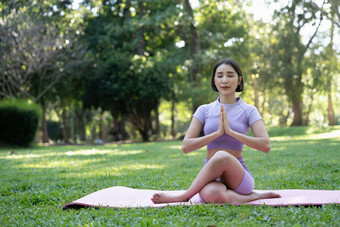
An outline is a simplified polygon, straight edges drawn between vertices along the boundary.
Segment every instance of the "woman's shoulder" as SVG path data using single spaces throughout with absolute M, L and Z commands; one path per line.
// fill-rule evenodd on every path
M 216 101 L 209 103 L 200 105 L 198 108 L 199 109 L 206 111 L 211 109 L 215 107 L 217 105 L 217 101 Z
M 255 109 L 258 109 L 253 105 L 249 104 L 245 102 L 240 98 L 239 103 L 239 104 L 241 107 L 242 108 L 246 110 L 247 111 L 251 111 Z
M 256 107 L 257 106 L 252 105 L 247 103 L 242 100 L 242 102 L 240 104 L 244 110 L 248 118 L 252 122 L 256 121 L 254 120 L 262 119 L 258 110 Z
M 216 105 L 216 101 L 211 103 L 205 104 L 203 104 L 198 107 L 193 116 L 197 117 L 198 118 L 202 121 L 207 117 L 215 112 L 214 110 L 217 104 Z

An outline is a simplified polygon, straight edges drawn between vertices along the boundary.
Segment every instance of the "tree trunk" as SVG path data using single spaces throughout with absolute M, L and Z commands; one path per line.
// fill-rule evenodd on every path
M 102 111 L 98 114 L 100 115 L 99 122 L 99 127 L 98 138 L 103 141 L 104 141 L 105 137 L 104 139 L 104 122 L 103 117 L 103 113 Z
M 261 115 L 262 115 L 259 106 L 260 108 L 259 103 L 259 91 L 258 87 L 257 78 L 258 75 L 253 74 L 252 76 L 251 74 L 251 80 L 254 91 L 254 106 L 257 108 Z
M 96 134 L 97 128 L 95 124 L 93 123 L 91 130 L 91 141 L 94 142 L 96 141 L 96 137 L 97 135 Z
M 72 139 L 74 144 L 77 144 L 77 140 L 76 136 L 77 132 L 77 126 L 76 117 L 74 113 L 72 113 L 71 116 L 70 121 L 71 119 L 70 125 L 71 129 L 70 127 L 71 131 L 71 139 Z
M 150 141 L 148 133 L 148 131 L 144 130 L 139 130 L 140 133 L 142 137 L 143 142 L 149 142 Z
M 69 138 L 67 130 L 67 115 L 66 106 L 64 105 L 61 107 L 63 108 L 62 113 L 62 125 L 63 139 L 65 144 L 69 144 Z
M 142 116 L 138 119 L 138 123 L 136 119 L 131 120 L 137 127 L 137 129 L 142 137 L 143 142 L 148 142 L 150 141 L 149 134 L 149 130 L 151 129 L 150 125 L 151 125 L 150 117 Z
M 175 103 L 174 99 L 172 99 L 171 104 L 171 134 L 172 138 L 175 138 L 176 137 L 175 124 Z
M 125 116 L 121 115 L 121 117 L 119 121 L 119 127 L 118 131 L 119 129 L 120 140 L 126 140 L 128 137 L 128 135 L 125 128 L 126 123 L 126 119 Z
M 119 137 L 119 118 L 118 113 L 115 112 L 111 110 L 111 114 L 113 118 L 113 123 L 111 132 L 113 136 L 115 141 L 119 141 L 120 140 Z
M 155 112 L 155 130 L 156 138 L 158 139 L 160 136 L 160 127 L 159 114 L 158 107 L 156 107 Z
M 112 128 L 111 132 L 113 136 L 115 141 L 124 140 L 126 140 L 128 137 L 128 135 L 125 129 L 126 122 L 126 118 L 124 116 L 120 116 L 118 113 L 113 110 L 111 110 L 111 114 L 113 118 L 113 121 Z
M 332 77 L 334 76 L 329 75 L 327 78 L 327 82 L 328 92 L 327 97 L 328 95 L 328 108 L 327 106 L 328 114 L 328 124 L 331 125 L 336 125 L 336 121 L 333 108 L 332 99 Z M 333 47 L 334 41 L 333 43 L 334 33 L 334 23 L 333 21 L 331 28 L 331 40 L 329 46 L 333 53 Z M 330 70 L 332 74 L 334 70 Z M 335 5 L 335 1 L 333 1 L 334 6 Z M 335 67 L 337 66 L 332 66 Z M 335 63 L 334 65 L 336 65 Z M 338 15 L 339 17 L 339 14 Z M 333 17 L 334 19 L 334 16 Z
M 309 103 L 308 109 L 306 115 L 305 122 L 304 120 L 304 125 L 308 125 L 309 123 L 309 119 L 313 103 L 314 98 L 314 94 L 313 91 L 310 97 L 311 99 L 310 105 Z
M 266 93 L 266 89 L 264 88 L 263 87 L 262 96 L 263 100 L 261 106 L 262 107 L 258 110 L 261 116 L 264 117 L 265 109 L 268 113 L 268 110 L 266 110 L 266 104 L 269 100 L 270 101 L 267 97 Z
M 327 107 L 328 113 L 328 121 L 329 125 L 336 125 L 336 121 L 333 108 L 332 99 L 332 93 L 331 82 L 331 78 L 329 77 L 327 78 L 328 92 L 328 109 Z
M 186 39 L 186 44 L 188 44 L 189 48 L 189 58 L 192 62 L 191 70 L 189 73 L 189 83 L 192 83 L 194 87 L 195 87 L 199 86 L 199 82 L 197 78 L 198 72 L 199 72 L 198 55 L 200 51 L 200 44 L 199 33 L 197 29 L 192 8 L 189 0 L 185 0 L 184 3 L 185 10 L 186 10 L 188 14 L 189 24 L 189 34 L 190 34 L 187 41 Z M 195 112 L 198 107 L 195 103 L 192 107 L 192 112 Z
M 42 103 L 42 122 L 41 126 L 42 136 L 42 143 L 49 143 L 49 139 L 47 129 L 46 112 L 46 108 L 47 108 L 45 104 L 46 103 Z
M 90 121 L 92 125 L 91 124 L 90 135 L 91 133 L 90 138 L 90 139 L 93 143 L 96 139 L 96 125 L 94 121 L 94 115 L 93 111 L 90 110 L 88 113 L 89 121 Z
M 86 116 L 87 110 L 83 110 L 83 109 L 78 108 L 75 110 L 75 114 L 78 128 L 77 126 L 78 131 L 79 129 L 80 139 L 82 141 L 86 141 Z
M 189 18 L 190 38 L 191 38 L 190 42 L 186 42 L 189 46 L 190 53 L 190 57 L 193 63 L 191 72 L 189 75 L 189 81 L 192 82 L 196 82 L 197 84 L 197 75 L 199 71 L 197 56 L 200 50 L 199 34 L 196 26 L 195 23 L 193 11 L 189 0 L 185 0 L 185 8 L 188 14 Z
M 143 55 L 145 48 L 145 41 L 144 34 L 145 30 L 144 26 L 140 26 L 139 29 L 139 39 L 137 49 L 137 55 Z M 139 1 L 138 3 L 139 11 L 139 18 L 141 21 L 144 16 L 144 3 L 143 1 Z
M 294 115 L 293 122 L 291 125 L 292 126 L 302 126 L 303 124 L 302 112 L 302 108 L 303 104 L 302 101 L 298 100 L 292 102 L 293 111 Z

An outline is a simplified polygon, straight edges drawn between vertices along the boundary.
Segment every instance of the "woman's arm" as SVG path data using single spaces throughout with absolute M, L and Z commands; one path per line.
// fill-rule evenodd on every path
M 223 117 L 222 113 L 220 113 L 218 130 L 216 132 L 200 137 L 199 136 L 203 128 L 203 124 L 195 117 L 194 116 L 192 120 L 188 130 L 183 140 L 182 149 L 183 153 L 188 153 L 195 150 L 199 149 L 211 142 L 220 136 L 224 134 L 223 123 Z
M 232 130 L 229 123 L 225 110 L 222 108 L 221 112 L 223 112 L 223 118 L 225 133 L 233 137 L 242 143 L 254 149 L 267 153 L 269 152 L 271 148 L 270 143 L 269 136 L 265 128 L 264 124 L 262 120 L 259 120 L 255 122 L 251 125 L 251 129 L 254 135 L 254 137 L 245 135 Z

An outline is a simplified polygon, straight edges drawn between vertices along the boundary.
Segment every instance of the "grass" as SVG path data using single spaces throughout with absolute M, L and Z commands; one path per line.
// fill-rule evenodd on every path
M 165 190 L 187 189 L 202 166 L 205 156 L 204 148 L 186 155 L 180 151 L 181 141 L 106 145 L 100 146 L 41 146 L 23 149 L 15 148 L 0 148 L 0 226 L 140 226 L 252 226 L 257 225 L 266 226 L 340 226 L 340 205 L 327 205 L 320 207 L 282 207 L 274 208 L 265 206 L 199 205 L 187 207 L 182 206 L 161 208 L 115 209 L 110 208 L 71 210 L 61 210 L 63 205 L 97 190 L 117 185 L 138 188 Z M 340 126 L 323 128 L 300 127 L 296 128 L 274 128 L 270 130 L 272 149 L 268 155 L 245 147 L 244 157 L 255 178 L 257 189 L 286 189 L 290 188 L 340 190 L 339 166 L 340 160 Z

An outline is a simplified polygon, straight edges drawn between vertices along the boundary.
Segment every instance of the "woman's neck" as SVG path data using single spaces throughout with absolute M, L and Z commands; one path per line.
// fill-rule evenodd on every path
M 235 96 L 220 96 L 219 99 L 220 103 L 225 104 L 232 104 L 237 102 L 237 100 Z

